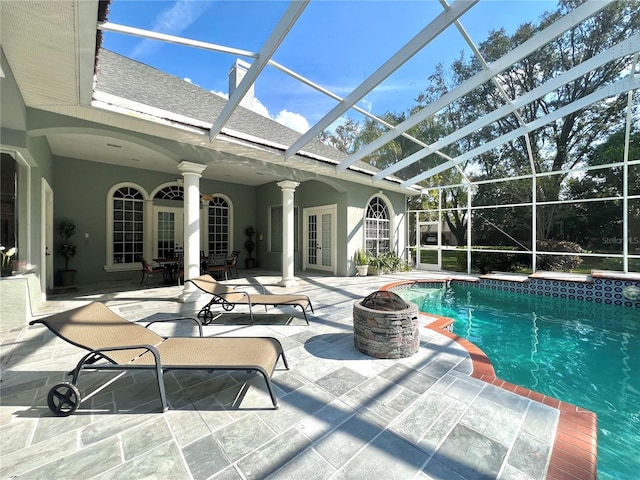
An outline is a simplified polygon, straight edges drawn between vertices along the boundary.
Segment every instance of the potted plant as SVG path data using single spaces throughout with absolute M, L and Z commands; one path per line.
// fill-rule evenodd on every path
M 357 272 L 359 276 L 366 276 L 368 272 L 369 264 L 369 257 L 367 253 L 363 250 L 357 249 L 354 254 L 354 260 L 356 267 Z
M 75 234 L 75 225 L 70 222 L 64 221 L 59 224 L 58 232 L 64 240 L 62 244 L 59 245 L 58 252 L 65 260 L 65 267 L 61 274 L 61 280 L 62 286 L 69 286 L 75 284 L 75 278 L 76 270 L 69 270 L 69 261 L 76 255 L 76 246 L 69 243 L 69 238 Z
M 250 269 L 255 267 L 255 260 L 252 256 L 252 252 L 255 250 L 256 246 L 255 242 L 253 240 L 253 235 L 256 233 L 252 226 L 248 226 L 245 231 L 246 235 L 249 237 L 245 244 L 245 248 L 248 252 L 248 258 L 245 259 L 246 269 Z
M 383 262 L 380 256 L 377 256 L 373 255 L 369 257 L 369 268 L 368 273 L 372 275 L 378 275 L 382 273 L 383 269 Z
M 14 262 L 12 258 L 18 250 L 14 247 L 10 248 L 7 251 L 5 246 L 0 246 L 0 255 L 1 259 L 0 266 L 0 273 L 2 277 L 10 276 L 13 274 L 14 266 Z

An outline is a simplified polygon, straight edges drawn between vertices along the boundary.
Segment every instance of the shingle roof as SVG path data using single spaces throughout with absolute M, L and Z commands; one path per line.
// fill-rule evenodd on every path
M 101 48 L 98 59 L 96 90 L 187 117 L 202 122 L 212 124 L 226 104 L 227 100 L 194 84 L 108 50 Z M 244 107 L 239 106 L 231 117 L 225 128 L 275 143 L 288 146 L 300 137 L 300 133 L 289 128 Z M 347 155 L 318 141 L 313 141 L 304 148 L 306 152 L 337 161 L 344 159 Z M 376 170 L 366 164 L 367 171 Z

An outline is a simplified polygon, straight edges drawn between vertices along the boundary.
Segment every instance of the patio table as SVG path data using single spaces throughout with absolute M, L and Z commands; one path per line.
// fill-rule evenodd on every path
M 179 272 L 182 259 L 176 258 L 158 258 L 153 261 L 166 268 L 163 273 L 164 279 L 164 283 L 167 285 L 179 284 L 180 280 Z

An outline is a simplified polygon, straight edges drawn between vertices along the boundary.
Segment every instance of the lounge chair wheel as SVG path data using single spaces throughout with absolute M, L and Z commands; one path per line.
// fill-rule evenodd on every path
M 58 416 L 68 416 L 75 412 L 79 406 L 81 399 L 80 393 L 77 387 L 71 383 L 67 382 L 63 382 L 52 387 L 47 396 L 47 402 L 51 412 Z
M 235 305 L 234 304 L 226 303 L 226 302 L 222 304 L 223 309 L 226 311 L 230 311 L 234 309 Z
M 203 325 L 207 325 L 210 324 L 213 319 L 213 315 L 208 306 L 204 306 L 200 311 L 197 316 L 201 320 Z

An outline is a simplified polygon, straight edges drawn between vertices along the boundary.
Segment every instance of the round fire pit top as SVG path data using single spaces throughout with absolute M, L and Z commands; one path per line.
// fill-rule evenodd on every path
M 375 310 L 384 311 L 399 311 L 407 309 L 410 306 L 400 296 L 393 292 L 384 290 L 380 290 L 372 293 L 366 297 L 360 302 L 363 307 Z

